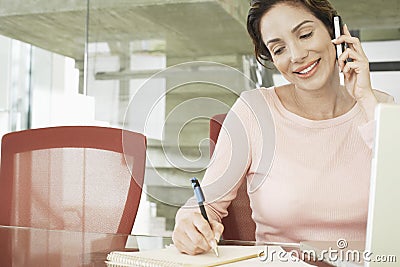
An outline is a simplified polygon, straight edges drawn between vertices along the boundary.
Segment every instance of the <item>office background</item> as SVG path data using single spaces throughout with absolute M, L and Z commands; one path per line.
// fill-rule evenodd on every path
M 248 1 L 242 0 L 80 0 L 56 0 L 50 1 L 2 0 L 0 14 L 0 135 L 13 131 L 31 128 L 76 124 L 110 126 L 120 128 L 134 129 L 138 123 L 146 123 L 145 133 L 148 138 L 148 159 L 143 197 L 134 228 L 134 232 L 157 234 L 171 232 L 176 209 L 192 194 L 188 177 L 195 176 L 201 178 L 208 163 L 208 118 L 204 114 L 226 113 L 241 92 L 259 86 L 279 85 L 286 82 L 275 70 L 261 68 L 254 59 L 252 45 L 245 28 Z M 395 0 L 331 0 L 353 33 L 360 38 L 371 63 L 372 83 L 375 88 L 389 92 L 400 102 L 400 0 Z M 150 106 L 158 99 L 149 116 L 138 111 L 128 112 L 132 100 L 139 91 Z M 195 99 L 216 100 L 216 105 L 203 105 Z M 171 157 L 188 159 L 177 166 Z M 183 83 L 188 79 L 195 82 L 200 77 L 204 78 L 203 82 Z M 223 84 L 232 84 L 231 88 L 226 88 Z

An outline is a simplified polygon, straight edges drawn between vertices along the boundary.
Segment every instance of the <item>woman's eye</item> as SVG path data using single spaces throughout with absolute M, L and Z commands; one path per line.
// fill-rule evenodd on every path
M 278 48 L 273 50 L 274 55 L 278 55 L 282 53 L 283 52 L 283 48 Z
M 306 39 L 312 36 L 313 32 L 311 32 L 300 36 L 301 39 Z

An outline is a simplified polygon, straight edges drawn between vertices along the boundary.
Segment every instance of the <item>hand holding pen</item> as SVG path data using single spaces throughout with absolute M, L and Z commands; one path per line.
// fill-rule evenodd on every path
M 178 210 L 174 230 L 172 236 L 173 242 L 175 246 L 180 252 L 191 255 L 201 254 L 209 251 L 209 250 L 217 245 L 216 238 L 218 241 L 224 229 L 222 223 L 212 217 L 208 213 L 208 223 L 201 214 L 198 206 L 193 207 L 191 202 L 190 206 L 183 207 Z M 195 183 L 191 185 L 197 185 Z
M 205 198 L 197 178 L 193 177 L 192 179 L 191 177 L 191 181 L 195 196 L 199 205 L 200 211 L 204 219 L 211 225 L 207 215 L 206 210 L 204 206 Z M 217 257 L 219 256 L 217 243 L 218 241 L 219 240 L 214 240 L 210 242 L 210 245 L 214 251 Z

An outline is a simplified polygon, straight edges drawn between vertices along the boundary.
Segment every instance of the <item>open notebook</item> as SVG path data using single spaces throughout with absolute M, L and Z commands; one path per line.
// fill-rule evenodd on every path
M 193 266 L 197 267 L 202 266 L 244 266 L 263 267 L 267 265 L 271 267 L 276 267 L 284 265 L 292 267 L 296 266 L 300 267 L 313 266 L 297 258 L 293 258 L 279 246 L 268 246 L 268 250 L 263 246 L 238 246 L 234 245 L 224 246 L 218 246 L 219 252 L 219 258 L 211 251 L 209 253 L 193 256 L 180 253 L 173 245 L 163 249 L 140 252 L 122 252 L 114 251 L 109 254 L 106 262 L 108 267 L 133 266 L 144 266 L 148 267 L 157 266 Z
M 108 267 L 131 266 L 144 266 L 148 267 L 153 266 L 167 266 L 171 267 L 176 266 L 194 266 L 198 267 L 203 266 L 217 266 L 230 263 L 249 259 L 258 257 L 259 253 L 263 252 L 264 246 L 219 246 L 219 257 L 216 256 L 212 250 L 207 253 L 193 256 L 181 253 L 173 246 L 169 246 L 169 247 L 162 249 L 139 252 L 121 252 L 115 251 L 108 254 L 106 263 Z

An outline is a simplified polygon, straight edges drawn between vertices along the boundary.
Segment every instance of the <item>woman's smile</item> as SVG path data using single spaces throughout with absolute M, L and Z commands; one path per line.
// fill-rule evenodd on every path
M 295 73 L 298 77 L 303 78 L 308 78 L 312 76 L 316 73 L 317 70 L 319 65 L 320 59 L 318 59 L 304 66 L 298 68 L 292 73 Z

